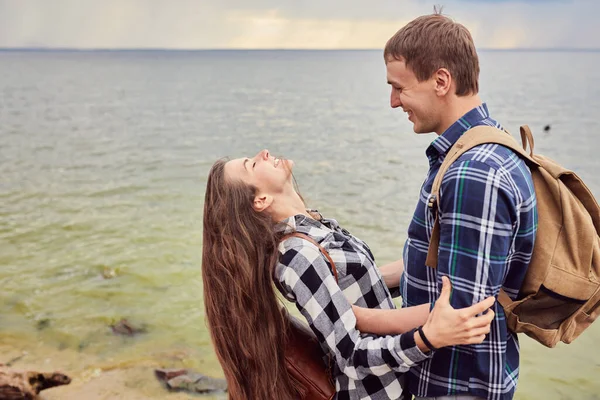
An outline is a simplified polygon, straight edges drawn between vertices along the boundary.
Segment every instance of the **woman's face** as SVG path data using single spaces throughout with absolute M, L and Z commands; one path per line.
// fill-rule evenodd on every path
M 268 195 L 272 196 L 281 193 L 286 189 L 288 185 L 292 185 L 291 173 L 293 165 L 293 161 L 280 159 L 273 156 L 266 149 L 261 151 L 252 158 L 240 158 L 228 161 L 225 165 L 225 174 L 227 178 L 233 181 L 240 181 L 246 184 L 256 187 L 259 195 Z

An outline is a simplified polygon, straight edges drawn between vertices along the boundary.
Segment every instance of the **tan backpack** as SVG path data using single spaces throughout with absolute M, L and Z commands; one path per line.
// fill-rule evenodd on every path
M 468 150 L 480 144 L 496 143 L 511 149 L 525 159 L 531 170 L 537 200 L 538 226 L 532 258 L 516 301 L 512 301 L 502 289 L 497 299 L 504 308 L 509 329 L 518 333 L 523 332 L 547 347 L 554 347 L 558 341 L 570 343 L 600 315 L 600 207 L 589 190 L 577 175 L 544 156 L 533 154 L 534 143 L 532 134 L 528 126 L 521 126 L 522 149 L 510 134 L 490 126 L 478 126 L 467 131 L 449 151 L 434 181 L 429 206 L 437 209 L 440 187 L 444 175 L 452 163 Z M 439 222 L 437 213 L 429 248 L 426 265 L 436 268 L 439 244 Z M 525 152 L 529 144 L 529 153 Z

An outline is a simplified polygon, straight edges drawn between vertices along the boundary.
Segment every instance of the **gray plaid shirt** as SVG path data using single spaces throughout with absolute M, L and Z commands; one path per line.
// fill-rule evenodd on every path
M 279 245 L 280 259 L 275 272 L 278 288 L 287 299 L 295 303 L 317 337 L 324 351 L 330 353 L 335 361 L 333 373 L 336 381 L 336 399 L 341 400 L 377 399 L 402 399 L 404 373 L 416 364 L 429 358 L 419 350 L 414 341 L 414 331 L 401 335 L 380 337 L 361 333 L 356 330 L 356 320 L 351 308 L 351 304 L 363 307 L 389 309 L 395 308 L 388 290 L 376 266 L 373 255 L 366 243 L 352 235 L 332 219 L 315 220 L 300 214 L 287 219 L 278 225 L 278 230 L 287 233 L 295 231 L 309 235 L 328 251 L 337 267 L 339 282 L 335 281 L 328 262 L 315 245 L 298 237 L 291 237 Z

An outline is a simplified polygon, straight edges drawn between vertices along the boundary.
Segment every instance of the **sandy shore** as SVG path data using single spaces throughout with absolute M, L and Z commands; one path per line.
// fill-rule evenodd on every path
M 174 352 L 170 354 L 160 353 L 133 361 L 101 360 L 92 355 L 88 355 L 70 349 L 60 350 L 41 344 L 30 346 L 25 350 L 19 340 L 0 338 L 0 362 L 5 363 L 15 360 L 10 367 L 15 370 L 33 370 L 41 372 L 61 371 L 67 375 L 73 380 L 69 385 L 45 390 L 40 393 L 40 400 L 144 400 L 153 399 L 186 400 L 192 399 L 221 400 L 226 399 L 226 395 L 208 396 L 200 396 L 180 392 L 176 393 L 170 392 L 164 388 L 154 376 L 154 368 L 184 368 L 183 355 Z

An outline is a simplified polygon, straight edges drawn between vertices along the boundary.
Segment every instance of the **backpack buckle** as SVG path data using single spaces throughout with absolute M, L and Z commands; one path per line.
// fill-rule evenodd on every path
M 436 205 L 437 201 L 437 196 L 435 195 L 430 195 L 429 199 L 428 200 L 428 206 L 430 209 L 434 209 Z

